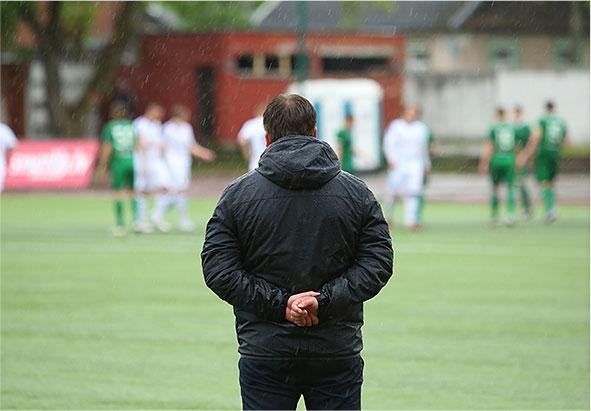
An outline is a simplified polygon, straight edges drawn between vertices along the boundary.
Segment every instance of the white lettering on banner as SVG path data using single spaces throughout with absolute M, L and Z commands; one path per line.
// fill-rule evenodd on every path
M 73 152 L 59 148 L 55 148 L 48 152 L 31 153 L 23 152 L 15 152 L 11 159 L 9 167 L 8 173 L 16 177 L 25 176 L 32 180 L 60 180 L 67 176 L 83 176 L 90 166 L 93 160 L 93 156 L 87 152 L 76 148 Z

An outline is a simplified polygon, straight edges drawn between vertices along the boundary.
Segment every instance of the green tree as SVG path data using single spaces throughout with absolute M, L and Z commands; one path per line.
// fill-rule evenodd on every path
M 66 136 L 78 136 L 84 134 L 87 116 L 100 97 L 111 89 L 122 54 L 133 35 L 138 31 L 137 16 L 143 6 L 142 2 L 121 2 L 114 17 L 112 36 L 99 52 L 88 53 L 83 49 L 100 4 L 95 2 L 71 2 L 53 1 L 51 2 L 0 2 L 3 50 L 15 48 L 14 33 L 19 22 L 26 24 L 34 34 L 36 42 L 35 53 L 43 64 L 46 74 L 46 90 L 50 127 L 50 132 L 55 135 Z M 63 60 L 76 60 L 91 63 L 95 68 L 94 73 L 81 94 L 80 98 L 69 104 L 64 101 L 59 66 Z
M 249 19 L 254 10 L 264 1 L 201 1 L 197 2 L 189 1 L 163 1 L 158 3 L 162 6 L 175 12 L 180 21 L 182 30 L 193 31 L 221 31 L 231 29 L 244 29 L 250 27 Z

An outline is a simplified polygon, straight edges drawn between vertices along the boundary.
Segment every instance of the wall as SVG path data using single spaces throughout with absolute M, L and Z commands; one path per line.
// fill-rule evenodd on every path
M 590 130 L 589 111 L 590 85 L 589 72 L 585 70 L 554 71 L 550 70 L 515 70 L 482 75 L 408 74 L 405 79 L 404 88 L 405 101 L 420 104 L 424 113 L 424 119 L 431 127 L 438 139 L 461 139 L 481 142 L 494 118 L 494 110 L 499 104 L 509 108 L 519 103 L 523 108 L 526 120 L 533 123 L 543 114 L 543 106 L 547 100 L 552 99 L 556 103 L 558 113 L 566 120 L 573 143 L 589 143 Z

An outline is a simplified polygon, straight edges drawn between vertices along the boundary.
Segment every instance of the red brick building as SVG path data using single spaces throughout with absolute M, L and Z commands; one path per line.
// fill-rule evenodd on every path
M 122 67 L 121 75 L 129 80 L 131 87 L 138 96 L 140 110 L 149 102 L 159 102 L 168 108 L 175 104 L 187 105 L 193 112 L 193 123 L 199 136 L 217 137 L 223 142 L 229 142 L 234 139 L 244 121 L 251 117 L 256 106 L 285 91 L 288 85 L 295 81 L 294 67 L 297 50 L 297 40 L 295 35 L 290 33 L 246 33 L 231 32 L 216 34 L 182 34 L 146 35 L 142 40 L 136 65 Z M 343 33 L 331 34 L 308 34 L 306 44 L 309 60 L 309 77 L 313 79 L 324 78 L 370 78 L 379 82 L 384 88 L 384 120 L 388 121 L 400 113 L 402 100 L 402 79 L 401 74 L 404 56 L 404 40 L 400 37 L 386 35 L 354 34 Z

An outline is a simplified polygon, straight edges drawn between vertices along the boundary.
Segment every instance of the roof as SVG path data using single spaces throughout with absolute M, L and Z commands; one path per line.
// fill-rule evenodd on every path
M 466 32 L 489 32 L 511 34 L 568 34 L 570 30 L 570 20 L 573 4 L 577 5 L 582 14 L 583 32 L 589 33 L 589 7 L 580 7 L 584 2 L 536 1 L 529 2 L 459 1 L 401 1 L 379 2 L 310 1 L 305 3 L 307 22 L 307 30 L 313 32 L 330 32 L 351 31 L 369 33 L 396 34 L 407 33 Z M 252 16 L 251 21 L 254 26 L 263 30 L 296 30 L 298 22 L 298 1 L 270 1 L 262 4 Z

